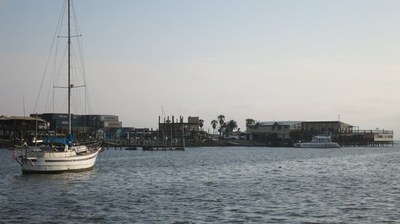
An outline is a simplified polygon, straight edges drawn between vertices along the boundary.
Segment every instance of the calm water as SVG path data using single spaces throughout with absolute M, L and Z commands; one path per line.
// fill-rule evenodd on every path
M 284 148 L 247 148 L 243 147 L 211 148 L 191 148 L 185 151 L 167 152 L 153 152 L 114 150 L 107 150 L 101 154 L 93 171 L 81 173 L 73 173 L 50 175 L 22 175 L 18 164 L 11 160 L 11 151 L 0 149 L 0 223 L 181 223 L 400 223 L 400 146 L 385 148 L 298 149 Z

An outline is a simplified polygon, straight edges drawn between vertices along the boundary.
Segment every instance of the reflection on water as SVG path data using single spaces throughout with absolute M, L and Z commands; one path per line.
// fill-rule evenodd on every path
M 7 150 L 0 150 L 0 222 L 41 223 L 92 223 L 105 222 L 128 223 L 132 222 L 147 223 L 156 222 L 225 223 L 240 222 L 279 223 L 366 223 L 400 222 L 400 149 L 396 146 L 388 148 L 297 149 L 287 148 L 250 148 L 238 147 L 216 148 L 191 148 L 182 152 L 155 152 L 108 150 L 102 153 L 93 171 L 80 173 L 69 173 L 53 175 L 22 175 L 17 163 L 11 161 L 11 152 Z

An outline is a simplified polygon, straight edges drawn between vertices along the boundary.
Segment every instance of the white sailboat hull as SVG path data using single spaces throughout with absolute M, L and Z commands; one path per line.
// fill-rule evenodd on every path
M 76 154 L 76 152 L 71 150 L 64 152 L 34 152 L 30 153 L 25 157 L 20 159 L 20 163 L 23 173 L 52 173 L 75 172 L 79 172 L 88 170 L 92 170 L 95 163 L 97 157 L 102 147 L 100 147 L 93 151 L 80 154 Z

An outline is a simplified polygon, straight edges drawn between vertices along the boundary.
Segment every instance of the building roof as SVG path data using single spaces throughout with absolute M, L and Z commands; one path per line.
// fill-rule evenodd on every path
M 24 117 L 26 116 L 10 116 L 0 115 L 0 120 L 4 121 L 9 120 L 18 120 L 35 121 L 46 122 L 46 121 L 40 118 L 32 117 L 28 116 Z
M 253 125 L 259 124 L 257 125 L 264 126 L 271 126 L 275 125 L 282 126 L 288 126 L 300 123 L 302 123 L 302 121 L 265 121 L 261 122 L 257 122 L 256 124 Z
M 313 124 L 320 123 L 340 123 L 344 125 L 346 125 L 352 127 L 353 127 L 352 125 L 339 121 L 306 121 L 303 123 L 315 123 Z
M 340 123 L 348 126 L 353 127 L 352 125 L 339 121 L 263 121 L 250 125 L 251 126 L 257 126 L 255 125 L 264 126 L 271 126 L 275 125 L 282 126 L 289 126 L 300 123 L 310 123 L 308 124 L 317 123 Z

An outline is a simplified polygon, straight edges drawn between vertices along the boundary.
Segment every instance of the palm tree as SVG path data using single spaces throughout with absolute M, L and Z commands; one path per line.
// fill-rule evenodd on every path
M 213 130 L 213 135 L 215 132 L 215 130 L 217 126 L 218 122 L 217 120 L 212 120 L 211 123 Z
M 220 136 L 221 138 L 222 134 L 222 133 L 225 121 L 225 116 L 223 115 L 219 115 L 218 118 L 220 126 L 219 130 Z
M 199 119 L 199 125 L 200 129 L 202 129 L 204 124 L 204 120 L 203 119 Z

